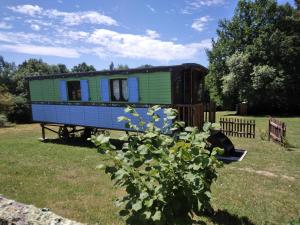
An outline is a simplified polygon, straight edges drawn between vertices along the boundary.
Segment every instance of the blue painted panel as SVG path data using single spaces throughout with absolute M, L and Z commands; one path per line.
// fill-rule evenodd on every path
M 148 115 L 147 114 L 148 108 L 136 108 L 137 113 L 138 113 L 144 122 L 147 123 L 151 121 L 153 119 Z M 158 114 L 160 117 L 160 121 L 154 123 L 156 127 L 162 128 L 163 126 L 164 120 L 163 122 L 164 116 L 163 109 L 160 110 L 155 113 Z M 124 113 L 125 116 L 131 119 L 132 123 L 136 125 L 138 125 L 138 119 L 130 114 L 128 113 Z M 142 127 L 140 127 L 142 131 L 146 129 L 146 126 Z
M 44 114 L 45 112 L 44 119 L 45 121 L 50 122 L 56 123 L 57 122 L 56 107 L 55 105 L 44 105 Z
M 145 108 L 136 108 L 137 113 L 142 117 L 144 122 L 150 121 L 149 120 L 150 117 L 147 114 L 147 109 Z M 141 126 L 137 123 L 139 123 L 139 119 L 138 118 L 133 116 L 129 113 L 127 113 L 123 112 L 124 116 L 128 117 L 130 120 L 131 118 L 131 122 L 135 125 L 139 126 L 140 129 L 141 130 L 143 130 L 147 127 L 143 126 L 145 127 L 140 127 Z
M 31 109 L 32 107 L 32 119 L 35 121 L 45 121 L 44 105 L 36 104 L 32 104 Z
M 90 97 L 89 96 L 89 87 L 88 80 L 80 80 L 81 94 L 82 101 L 89 101 Z
M 118 118 L 119 116 L 123 116 L 125 115 L 124 110 L 124 108 L 122 107 L 111 107 L 111 115 L 112 123 L 111 127 L 117 129 L 125 129 L 125 122 L 118 122 Z
M 56 112 L 57 122 L 60 123 L 66 124 L 70 124 L 70 118 L 69 107 L 71 106 L 63 105 L 57 105 L 56 108 Z
M 100 127 L 98 114 L 99 108 L 100 107 L 94 106 L 88 106 L 84 107 L 84 125 L 89 126 L 96 126 Z
M 84 107 L 88 107 L 86 106 L 69 106 L 69 110 L 70 124 L 73 124 L 84 125 L 85 121 L 84 114 Z
M 112 127 L 112 107 L 108 107 L 102 106 L 100 108 L 99 106 L 98 113 L 99 127 Z
M 100 90 L 101 94 L 100 92 L 101 101 L 104 102 L 109 102 L 110 98 L 109 97 L 109 80 L 107 79 L 100 79 Z
M 60 100 L 62 101 L 66 101 L 68 100 L 68 96 L 67 91 L 66 81 L 62 80 L 60 82 Z
M 128 101 L 131 102 L 137 102 L 139 101 L 138 84 L 138 78 L 136 77 L 130 77 L 127 82 L 128 86 Z
M 50 105 L 32 104 L 32 115 L 34 121 L 41 121 L 57 123 L 66 124 L 70 124 L 86 126 L 106 128 L 115 129 L 125 129 L 125 122 L 118 122 L 118 116 L 126 116 L 132 119 L 133 124 L 138 124 L 138 119 L 129 114 L 124 112 L 124 107 L 94 106 L 85 106 L 63 105 Z M 147 114 L 147 108 L 137 108 L 137 111 L 146 123 L 152 119 Z M 162 129 L 163 123 L 163 108 L 157 112 L 161 116 L 161 120 L 154 124 Z

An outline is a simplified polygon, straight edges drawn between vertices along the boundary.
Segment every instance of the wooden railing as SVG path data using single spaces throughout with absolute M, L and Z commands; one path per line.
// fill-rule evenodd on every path
M 178 118 L 180 121 L 184 121 L 186 124 L 186 126 L 195 126 L 201 129 L 202 129 L 204 122 L 215 122 L 215 116 L 216 112 L 215 110 L 216 108 L 214 103 L 200 103 L 198 104 L 189 105 L 185 104 L 179 104 L 173 105 L 173 109 L 174 108 L 178 110 Z
M 284 144 L 286 133 L 286 127 L 285 123 L 278 120 L 274 118 L 269 118 L 269 140 L 272 139 L 272 140 L 281 144 Z
M 255 120 L 249 120 L 233 118 L 220 118 L 220 122 L 221 130 L 225 135 L 239 137 L 251 138 L 255 138 Z
M 216 104 L 213 102 L 205 102 L 204 104 L 203 102 L 204 108 L 204 122 L 210 122 L 214 123 L 216 120 Z

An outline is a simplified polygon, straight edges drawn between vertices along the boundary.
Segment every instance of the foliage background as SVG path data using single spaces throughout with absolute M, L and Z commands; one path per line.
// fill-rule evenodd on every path
M 69 70 L 64 64 L 50 65 L 40 59 L 30 59 L 25 61 L 17 66 L 13 63 L 8 62 L 0 55 L 0 121 L 0 126 L 4 126 L 7 121 L 19 123 L 27 123 L 31 121 L 31 114 L 29 102 L 29 96 L 27 83 L 24 79 L 28 76 L 35 76 L 42 75 L 63 73 L 74 72 L 82 72 L 97 71 L 93 65 L 89 65 L 84 62 L 75 66 Z M 125 69 L 129 67 L 126 65 L 118 65 L 113 69 Z
M 300 15 L 299 11 L 300 1 L 296 1 L 297 8 L 293 8 L 288 4 L 280 5 L 274 0 L 240 0 L 235 10 L 234 15 L 231 20 L 223 20 L 219 22 L 219 27 L 217 30 L 217 39 L 213 41 L 213 47 L 211 51 L 208 51 L 209 63 L 209 74 L 206 80 L 211 99 L 217 102 L 217 105 L 225 109 L 234 109 L 236 103 L 246 101 L 249 103 L 249 109 L 254 113 L 270 113 L 274 112 L 281 113 L 295 113 L 300 111 L 300 88 Z

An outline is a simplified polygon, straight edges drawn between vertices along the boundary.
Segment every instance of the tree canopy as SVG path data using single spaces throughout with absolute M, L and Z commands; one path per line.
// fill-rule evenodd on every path
M 282 5 L 278 5 L 276 1 L 272 0 L 240 0 L 235 10 L 234 15 L 231 20 L 224 20 L 220 21 L 217 31 L 218 38 L 214 40 L 212 50 L 208 51 L 209 63 L 209 74 L 206 79 L 211 98 L 216 101 L 218 105 L 227 108 L 233 108 L 236 103 L 243 101 L 248 101 L 250 108 L 254 112 L 260 113 L 279 112 L 295 112 L 300 110 L 300 88 L 300 24 L 299 11 L 288 4 Z
M 95 67 L 93 65 L 89 65 L 84 62 L 75 66 L 70 70 L 73 72 L 89 72 L 96 71 Z

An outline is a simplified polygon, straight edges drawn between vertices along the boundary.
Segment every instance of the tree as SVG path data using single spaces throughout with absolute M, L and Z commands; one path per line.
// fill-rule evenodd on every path
M 57 64 L 58 69 L 58 73 L 68 73 L 69 71 L 69 69 L 67 68 L 65 64 Z
M 278 5 L 276 1 L 272 0 L 240 0 L 238 4 L 232 19 L 220 21 L 217 31 L 218 39 L 213 41 L 213 46 L 212 50 L 207 52 L 209 59 L 209 74 L 206 79 L 211 98 L 216 101 L 218 105 L 227 108 L 233 108 L 236 103 L 246 100 L 250 103 L 250 108 L 260 113 L 267 112 L 295 112 L 300 110 L 300 102 L 298 97 L 300 93 L 299 87 L 300 83 L 300 20 L 296 10 L 288 4 L 282 5 Z
M 112 71 L 114 70 L 114 63 L 112 61 L 109 66 L 109 70 Z
M 152 65 L 148 64 L 144 64 L 138 67 L 136 68 L 149 68 L 154 67 Z
M 0 84 L 5 86 L 8 90 L 6 91 L 12 91 L 14 88 L 14 84 L 12 80 L 12 77 L 16 71 L 16 68 L 15 63 L 10 63 L 4 60 L 4 59 L 1 55 L 0 58 Z
M 8 114 L 6 113 L 10 110 L 9 109 L 13 103 L 12 102 L 12 98 L 13 98 L 12 94 L 8 91 L 7 87 L 2 84 L 0 84 L 0 114 Z
M 44 75 L 57 73 L 58 71 L 57 67 L 56 66 L 52 66 L 46 63 L 41 59 L 28 59 L 30 60 L 25 60 L 23 63 L 18 66 L 17 70 L 13 76 L 13 80 L 15 84 L 15 88 L 12 92 L 17 95 L 23 94 L 22 95 L 27 98 L 28 96 L 28 90 L 26 86 L 25 77 L 32 76 Z
M 124 64 L 125 65 L 121 64 L 117 64 L 119 65 L 114 69 L 117 70 L 128 70 L 129 69 L 128 65 Z
M 75 66 L 70 70 L 73 72 L 89 72 L 96 71 L 96 70 L 93 65 L 88 65 L 84 62 Z

